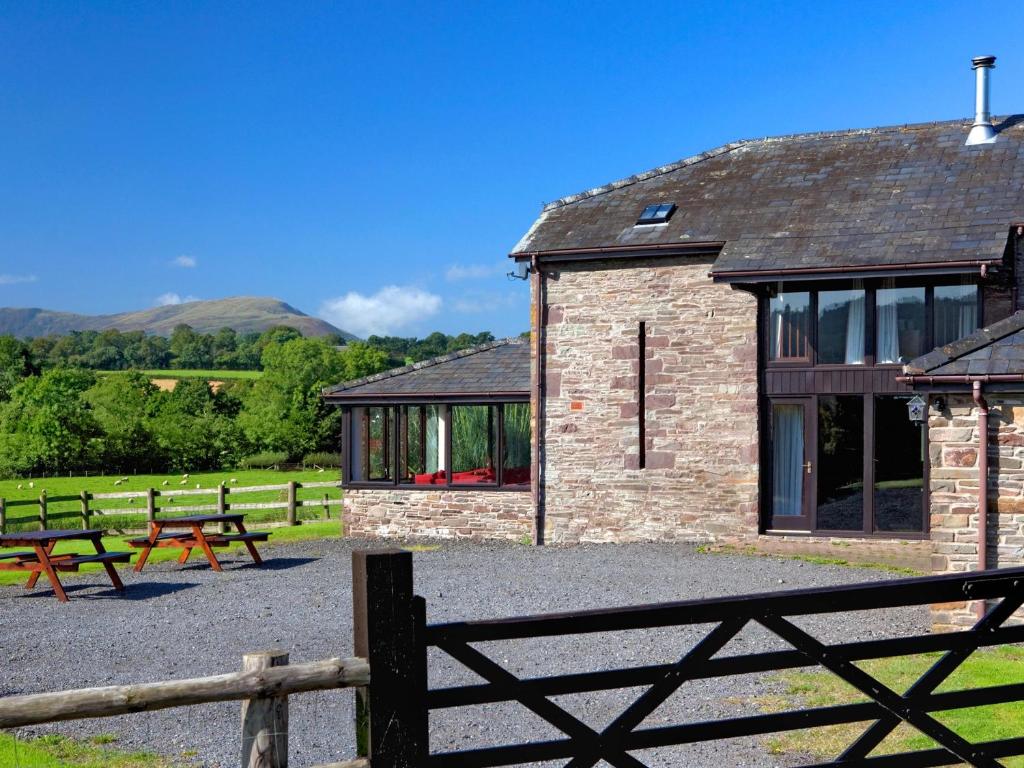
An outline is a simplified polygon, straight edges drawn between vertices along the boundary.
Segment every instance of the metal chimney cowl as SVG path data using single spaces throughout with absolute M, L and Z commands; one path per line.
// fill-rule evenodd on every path
M 989 71 L 995 67 L 996 56 L 980 56 L 972 59 L 972 68 L 976 74 L 976 98 L 975 119 L 965 143 L 967 145 L 987 144 L 995 141 L 997 134 L 992 124 L 989 103 L 990 88 L 989 81 Z

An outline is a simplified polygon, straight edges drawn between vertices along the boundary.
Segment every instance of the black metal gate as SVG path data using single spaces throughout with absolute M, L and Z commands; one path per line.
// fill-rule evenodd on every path
M 1003 626 L 1024 602 L 1024 568 L 1000 570 L 571 613 L 429 625 L 425 623 L 425 600 L 412 594 L 412 553 L 392 552 L 354 554 L 356 653 L 370 658 L 372 685 L 359 694 L 357 711 L 361 755 L 370 757 L 372 768 L 478 768 L 564 759 L 566 768 L 590 768 L 602 760 L 617 768 L 647 768 L 632 752 L 659 747 L 784 732 L 823 726 L 871 722 L 864 732 L 832 760 L 818 765 L 896 766 L 900 768 L 953 765 L 1000 766 L 998 758 L 1024 754 L 1024 737 L 974 744 L 933 718 L 934 712 L 1024 700 L 1024 683 L 938 693 L 936 689 L 979 647 L 1024 642 L 1024 626 Z M 823 667 L 865 695 L 870 701 L 659 727 L 639 726 L 687 680 L 766 672 L 810 666 Z M 524 679 L 517 677 L 471 644 L 483 642 L 704 624 L 714 627 L 676 663 Z M 823 643 L 791 621 L 798 616 L 967 601 L 987 601 L 988 611 L 968 631 L 836 644 Z M 495 702 L 517 702 L 559 730 L 565 738 L 440 753 L 429 753 L 429 712 Z M 550 699 L 556 696 L 639 686 L 647 689 L 603 730 L 593 729 Z M 892 690 L 853 662 L 940 651 L 944 654 L 905 692 Z M 481 684 L 427 689 L 427 648 L 438 648 L 487 681 Z M 716 653 L 749 624 L 761 624 L 793 649 L 716 657 Z M 940 747 L 892 755 L 867 757 L 902 721 L 933 739 Z

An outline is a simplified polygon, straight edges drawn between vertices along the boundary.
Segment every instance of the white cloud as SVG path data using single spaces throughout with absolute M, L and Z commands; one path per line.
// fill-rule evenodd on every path
M 418 288 L 409 286 L 404 287 L 391 285 L 383 287 L 374 294 L 369 296 L 354 292 L 324 302 L 320 308 L 320 316 L 343 330 L 362 336 L 374 334 L 389 335 L 436 314 L 442 305 L 441 297 Z
M 172 260 L 172 265 L 183 268 L 195 268 L 197 265 L 197 259 L 191 256 L 185 255 L 181 255 Z
M 508 271 L 506 264 L 481 264 L 469 265 L 453 264 L 448 267 L 445 276 L 446 280 L 452 282 L 456 281 L 488 278 L 502 274 Z
M 37 275 L 22 275 L 0 274 L 0 285 L 8 285 L 37 282 Z
M 180 304 L 200 300 L 196 297 L 191 295 L 187 295 L 183 297 L 177 293 L 172 292 L 168 292 L 157 297 L 156 302 L 157 306 L 167 306 Z

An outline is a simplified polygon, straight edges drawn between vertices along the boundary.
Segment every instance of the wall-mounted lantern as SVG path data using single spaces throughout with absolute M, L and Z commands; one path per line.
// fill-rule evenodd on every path
M 911 421 L 916 424 L 922 424 L 926 422 L 927 418 L 927 403 L 921 396 L 916 395 L 907 402 L 908 412 L 908 416 Z

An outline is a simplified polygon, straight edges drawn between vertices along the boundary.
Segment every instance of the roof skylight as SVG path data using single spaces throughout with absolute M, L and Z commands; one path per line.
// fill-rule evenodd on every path
M 673 203 L 660 203 L 646 206 L 635 224 L 640 225 L 657 224 L 667 222 L 678 207 Z

